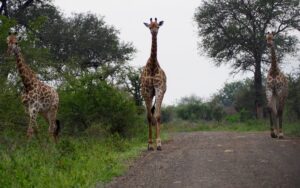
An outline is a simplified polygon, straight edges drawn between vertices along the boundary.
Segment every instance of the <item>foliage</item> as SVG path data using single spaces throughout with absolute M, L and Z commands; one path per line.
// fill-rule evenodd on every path
M 7 127 L 13 127 L 17 129 L 21 129 L 25 127 L 27 124 L 27 120 L 26 115 L 24 111 L 24 109 L 21 103 L 20 94 L 15 87 L 8 83 L 4 80 L 0 78 L 0 86 L 1 84 L 0 93 L 0 132 Z
M 226 121 L 221 122 L 219 123 L 204 121 L 193 122 L 187 121 L 179 121 L 166 123 L 164 126 L 167 131 L 170 132 L 183 132 L 206 131 L 225 131 L 246 132 L 253 132 L 262 131 L 266 132 L 266 136 L 269 136 L 267 132 L 265 131 L 269 131 L 269 121 L 267 120 L 259 120 L 251 119 L 244 122 L 240 122 L 236 119 L 237 121 L 232 122 Z M 292 136 L 299 136 L 300 134 L 300 126 L 299 121 L 297 122 L 289 123 L 285 123 L 283 126 L 283 130 L 285 135 Z
M 170 122 L 175 121 L 177 117 L 176 116 L 176 108 L 177 110 L 176 106 L 163 106 L 161 110 L 161 119 L 162 123 L 166 123 Z
M 289 32 L 292 29 L 300 29 L 300 4 L 298 0 L 288 0 L 284 1 L 278 0 L 268 1 L 264 0 L 250 1 L 222 0 L 206 0 L 196 10 L 194 18 L 197 23 L 199 32 L 197 32 L 202 42 L 198 44 L 208 56 L 214 58 L 216 65 L 229 64 L 232 66 L 233 72 L 246 71 L 250 71 L 254 72 L 254 86 L 255 96 L 254 101 L 257 113 L 259 112 L 263 104 L 263 98 L 262 75 L 261 71 L 262 65 L 267 65 L 267 54 L 265 38 L 266 31 L 272 31 L 276 32 L 275 43 L 277 46 L 277 54 L 281 60 L 285 54 L 297 51 L 296 45 L 298 42 L 297 38 Z M 258 118 L 260 115 L 256 114 Z
M 57 145 L 46 139 L 28 141 L 23 137 L 16 137 L 4 145 L 0 144 L 0 183 L 2 187 L 44 187 L 93 187 L 97 185 L 103 185 L 114 177 L 122 174 L 128 168 L 129 162 L 140 153 L 145 147 L 145 141 L 140 139 L 125 139 L 117 135 L 113 135 L 105 139 L 92 137 L 76 137 L 78 138 L 64 136 Z M 0 143 L 3 138 L 1 135 Z
M 220 103 L 224 106 L 233 106 L 236 98 L 237 93 L 243 88 L 244 84 L 244 82 L 242 81 L 235 81 L 237 82 L 225 83 L 225 84 L 222 89 L 218 92 L 217 96 Z
M 137 114 L 136 108 L 132 100 L 127 95 L 98 79 L 97 74 L 87 74 L 87 75 L 78 79 L 71 79 L 66 83 L 60 87 L 59 91 L 60 97 L 60 118 L 67 130 L 70 130 L 75 133 L 86 129 L 96 123 L 113 133 L 117 132 L 123 135 L 129 134 L 129 131 L 140 123 Z
M 124 67 L 120 74 L 119 78 L 116 85 L 119 85 L 120 88 L 130 93 L 135 101 L 136 106 L 144 108 L 143 105 L 143 98 L 141 94 L 141 84 L 140 77 L 142 70 L 141 68 L 136 69 L 133 67 L 128 66 Z
M 199 98 L 195 96 L 189 96 L 191 97 L 186 97 L 182 98 L 178 105 L 176 107 L 176 113 L 178 117 L 184 120 L 196 121 L 199 120 L 215 120 L 219 121 L 222 119 L 223 113 L 223 109 L 219 106 L 213 103 L 205 103 Z
M 286 104 L 286 109 L 285 116 L 286 116 L 288 120 L 293 121 L 298 119 L 299 121 L 300 117 L 300 107 L 299 109 L 300 103 L 300 65 L 296 73 L 289 75 L 289 92 Z

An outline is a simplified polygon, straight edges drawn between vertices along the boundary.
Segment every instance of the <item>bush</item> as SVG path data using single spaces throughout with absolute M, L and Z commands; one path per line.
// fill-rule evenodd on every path
M 24 108 L 21 102 L 20 93 L 16 88 L 16 87 L 9 83 L 3 80 L 0 80 L 0 86 L 1 84 L 0 93 L 0 131 L 4 129 L 12 129 L 16 128 L 20 129 L 21 128 L 25 129 L 27 127 L 27 123 L 28 123 Z
M 109 85 L 105 82 L 97 80 L 92 75 L 88 75 L 79 79 L 74 79 L 65 84 L 59 89 L 60 99 L 60 111 L 59 109 L 60 118 L 66 129 L 73 133 L 78 133 L 84 131 L 92 125 L 101 125 L 103 129 L 107 130 L 111 133 L 118 133 L 121 135 L 128 135 L 138 124 L 139 120 L 136 107 L 133 101 L 125 94 Z

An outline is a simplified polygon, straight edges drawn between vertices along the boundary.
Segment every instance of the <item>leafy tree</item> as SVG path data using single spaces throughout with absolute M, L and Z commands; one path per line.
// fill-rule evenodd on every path
M 286 104 L 286 108 L 287 110 L 285 114 L 286 117 L 291 120 L 300 119 L 300 79 L 300 65 L 298 69 L 298 70 L 292 74 L 289 75 L 289 93 Z
M 50 50 L 53 61 L 59 62 L 55 68 L 60 72 L 72 72 L 74 76 L 80 76 L 85 71 L 97 71 L 99 73 L 99 79 L 108 81 L 114 83 L 115 78 L 125 66 L 127 61 L 131 59 L 132 55 L 135 51 L 131 43 L 127 43 L 121 42 L 118 36 L 119 32 L 112 26 L 107 25 L 102 18 L 100 18 L 93 14 L 88 13 L 86 14 L 76 14 L 72 17 L 67 19 L 56 19 L 59 21 L 51 21 L 53 20 L 50 16 L 47 20 L 47 25 L 46 23 L 39 33 L 39 37 L 42 39 L 39 45 L 47 47 Z M 57 17 L 57 13 L 53 12 L 52 16 Z M 67 69 L 66 66 L 70 66 Z
M 102 18 L 90 13 L 84 14 L 75 14 L 69 18 L 64 18 L 62 14 L 53 4 L 51 0 L 43 1 L 14 1 L 7 1 L 6 6 L 8 13 L 5 17 L 16 22 L 14 28 L 23 39 L 23 41 L 28 43 L 26 47 L 22 46 L 24 49 L 31 48 L 36 48 L 29 53 L 23 52 L 30 57 L 26 57 L 27 63 L 38 62 L 37 66 L 42 77 L 47 80 L 57 79 L 66 72 L 71 73 L 75 76 L 79 76 L 86 71 L 95 71 L 99 72 L 100 79 L 113 83 L 116 76 L 131 58 L 135 50 L 131 43 L 122 42 L 119 37 L 119 31 L 113 26 L 109 26 Z M 40 49 L 43 54 L 39 54 L 36 49 Z M 29 66 L 34 67 L 34 65 Z
M 243 82 L 241 81 L 235 81 L 237 82 L 225 83 L 225 84 L 223 88 L 218 92 L 218 99 L 223 106 L 233 106 L 235 102 L 235 98 L 237 93 L 243 86 Z
M 176 109 L 176 113 L 178 117 L 184 120 L 196 121 L 199 120 L 208 120 L 206 121 L 214 120 L 221 121 L 222 118 L 224 113 L 222 107 L 219 105 L 213 102 L 203 102 L 199 97 L 195 96 L 188 96 L 190 97 L 185 97 L 180 100 L 179 104 L 175 107 Z
M 132 67 L 128 66 L 124 67 L 120 74 L 119 79 L 117 82 L 117 85 L 126 91 L 131 94 L 135 101 L 136 106 L 137 106 L 141 107 L 143 104 L 143 98 L 141 94 L 141 86 L 140 77 L 142 69 L 140 68 L 136 69 Z
M 223 64 L 231 64 L 233 72 L 246 71 L 252 71 L 254 74 L 254 80 L 256 115 L 260 116 L 263 103 L 262 72 L 263 65 L 267 65 L 267 53 L 265 39 L 265 35 L 267 31 L 274 31 L 276 34 L 276 42 L 279 59 L 282 59 L 284 54 L 296 51 L 297 38 L 289 32 L 292 28 L 300 30 L 300 11 L 299 0 L 258 0 L 254 1 L 250 0 L 205 0 L 200 7 L 196 10 L 194 18 L 198 25 L 199 30 L 198 34 L 201 39 L 201 43 L 199 45 L 208 56 L 214 58 L 216 66 Z

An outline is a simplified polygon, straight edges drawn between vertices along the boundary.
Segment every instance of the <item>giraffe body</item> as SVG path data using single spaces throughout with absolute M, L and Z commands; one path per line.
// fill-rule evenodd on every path
M 166 89 L 166 75 L 162 69 L 159 65 L 157 58 L 157 35 L 159 27 L 164 23 L 162 21 L 158 23 L 156 18 L 154 22 L 150 18 L 150 24 L 144 23 L 150 30 L 152 35 L 152 41 L 151 54 L 149 59 L 141 74 L 141 92 L 146 104 L 147 116 L 149 132 L 148 146 L 148 150 L 153 150 L 152 133 L 152 126 L 155 126 L 156 130 L 156 142 L 157 150 L 161 150 L 160 127 L 160 122 L 161 106 Z M 156 99 L 152 105 L 154 97 Z
M 275 49 L 273 41 L 273 34 L 268 33 L 267 38 L 267 43 L 270 49 L 271 55 L 271 67 L 269 71 L 267 76 L 266 89 L 266 93 L 267 103 L 270 115 L 270 121 L 271 137 L 274 138 L 278 137 L 283 139 L 282 123 L 283 109 L 284 111 L 285 102 L 288 95 L 288 81 L 284 74 L 281 72 L 277 64 Z
M 29 123 L 27 131 L 27 135 L 30 139 L 35 131 L 37 134 L 37 126 L 36 119 L 38 114 L 41 114 L 46 120 L 49 124 L 49 132 L 53 137 L 56 142 L 59 131 L 59 122 L 56 118 L 57 110 L 58 110 L 59 98 L 58 94 L 55 89 L 45 84 L 38 79 L 35 74 L 24 61 L 22 54 L 17 42 L 16 35 L 14 34 L 10 34 L 7 39 L 8 47 L 8 53 L 16 56 L 17 64 L 17 68 L 23 84 L 25 89 L 22 92 L 21 98 L 22 102 L 25 107 L 25 109 L 29 116 Z

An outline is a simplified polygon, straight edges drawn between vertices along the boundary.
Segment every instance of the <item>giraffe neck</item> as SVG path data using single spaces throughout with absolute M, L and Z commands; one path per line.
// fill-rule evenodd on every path
M 269 71 L 271 76 L 275 76 L 278 75 L 279 71 L 279 69 L 277 63 L 276 54 L 274 45 L 272 45 L 270 46 L 271 58 L 271 66 L 270 71 Z
M 152 34 L 152 39 L 151 52 L 151 56 L 150 56 L 152 60 L 153 61 L 157 61 L 157 34 Z
M 17 64 L 17 68 L 21 78 L 26 91 L 29 91 L 33 89 L 34 88 L 34 84 L 37 80 L 35 73 L 30 69 L 28 65 L 24 63 L 24 59 L 20 51 L 19 50 L 16 54 Z

